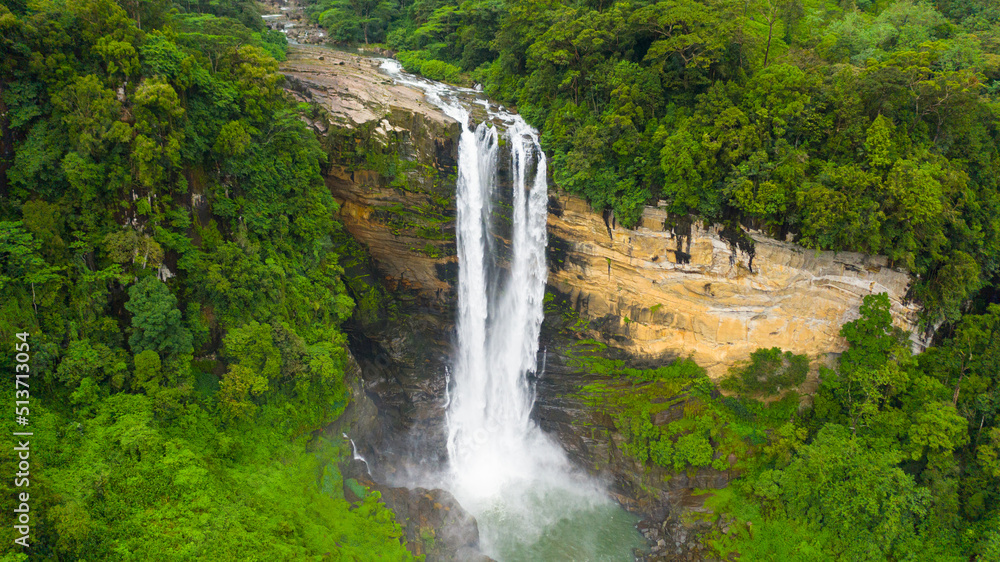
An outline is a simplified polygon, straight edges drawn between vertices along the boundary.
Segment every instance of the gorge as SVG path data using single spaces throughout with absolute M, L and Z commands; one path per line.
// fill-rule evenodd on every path
M 0 479 L 0 561 L 99 560 L 494 562 L 631 559 L 636 562 L 1000 560 L 1000 6 L 993 0 L 539 2 L 535 0 L 303 0 L 168 2 L 0 0 L 0 345 L 0 371 L 17 374 L 16 411 L 1 424 L 15 439 L 31 438 L 30 490 Z M 0 447 L 0 473 L 16 474 L 27 461 Z
M 511 544 L 493 533 L 510 514 L 494 500 L 501 489 L 507 502 L 533 494 L 529 474 L 549 475 L 549 486 L 572 475 L 598 499 L 600 486 L 587 481 L 583 467 L 608 484 L 615 499 L 649 521 L 645 528 L 673 541 L 671 555 L 699 557 L 695 528 L 678 524 L 680 514 L 699 512 L 704 496 L 691 495 L 695 489 L 722 487 L 739 471 L 703 469 L 689 475 L 650 473 L 623 454 L 619 430 L 579 397 L 589 378 L 572 360 L 575 338 L 598 340 L 637 364 L 654 364 L 690 354 L 716 378 L 758 347 L 780 346 L 825 364 L 844 348 L 839 326 L 855 317 L 862 296 L 885 291 L 891 298 L 894 321 L 903 328 L 914 328 L 919 310 L 906 299 L 910 278 L 877 257 L 805 250 L 752 233 L 736 234 L 647 207 L 636 230 L 624 229 L 610 216 L 592 212 L 584 201 L 560 192 L 546 193 L 544 159 L 533 133 L 519 119 L 464 91 L 400 73 L 398 64 L 314 47 L 296 46 L 283 69 L 296 95 L 324 110 L 311 125 L 330 139 L 339 128 L 354 131 L 383 150 L 393 167 L 333 161 L 326 182 L 341 204 L 340 219 L 366 250 L 351 286 L 361 307 L 357 325 L 364 348 L 354 347 L 365 389 L 380 405 L 377 416 L 392 423 L 355 418 L 354 427 L 376 459 L 376 477 L 403 487 L 446 488 L 479 520 L 480 549 L 499 558 Z M 366 295 L 390 291 L 407 303 L 402 325 L 391 326 L 374 319 L 387 310 L 377 304 L 365 312 Z M 505 530 L 524 540 L 538 521 L 527 518 L 523 525 Z M 570 339 L 560 332 L 567 314 L 583 327 Z M 549 517 L 536 506 L 520 514 Z M 926 343 L 915 338 L 912 345 L 918 350 Z M 622 544 L 632 542 L 619 528 Z M 451 474 L 434 473 L 446 464 Z M 815 368 L 806 385 L 815 385 Z
M 532 380 L 545 376 L 537 361 L 546 274 L 546 206 L 548 189 L 545 160 L 536 133 L 520 117 L 492 107 L 482 99 L 488 116 L 502 124 L 479 123 L 474 130 L 467 126 L 469 114 L 458 95 L 465 92 L 406 75 L 396 61 L 386 60 L 380 65 L 395 81 L 420 88 L 433 103 L 461 125 L 456 186 L 456 238 L 459 272 L 454 373 L 447 382 L 446 423 L 448 434 L 448 466 L 439 479 L 478 520 L 483 552 L 502 560 L 551 559 L 555 556 L 595 560 L 630 560 L 632 547 L 640 545 L 630 517 L 616 510 L 597 484 L 570 465 L 561 448 L 546 436 L 531 417 L 536 392 Z M 499 139 L 502 134 L 510 148 L 511 194 L 502 193 L 497 187 Z M 500 263 L 499 239 L 508 239 L 507 266 Z M 492 210 L 504 200 L 510 200 L 510 215 Z M 505 227 L 494 223 L 494 217 L 507 220 Z

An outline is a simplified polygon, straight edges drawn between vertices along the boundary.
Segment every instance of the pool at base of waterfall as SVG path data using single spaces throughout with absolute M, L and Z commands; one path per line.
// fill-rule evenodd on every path
M 630 562 L 635 560 L 634 549 L 646 549 L 647 545 L 635 526 L 639 518 L 623 509 L 605 496 L 561 487 L 554 488 L 539 482 L 527 483 L 513 483 L 495 497 L 471 501 L 472 505 L 464 506 L 475 514 L 479 527 L 482 552 L 501 562 Z

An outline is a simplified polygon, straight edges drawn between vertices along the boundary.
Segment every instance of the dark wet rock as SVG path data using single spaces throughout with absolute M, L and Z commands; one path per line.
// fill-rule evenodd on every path
M 443 410 L 439 399 L 444 393 L 442 372 L 447 359 L 447 339 L 444 331 L 451 327 L 438 324 L 434 315 L 412 314 L 371 337 L 358 331 L 350 333 L 351 350 L 346 371 L 346 380 L 351 393 L 351 399 L 346 411 L 324 431 L 329 439 L 338 439 L 345 433 L 353 440 L 359 454 L 366 458 L 367 463 L 355 460 L 346 462 L 342 468 L 345 498 L 349 501 L 359 500 L 356 489 L 346 484 L 351 480 L 379 493 L 406 532 L 407 548 L 415 554 L 427 556 L 427 561 L 457 561 L 490 562 L 478 551 L 479 537 L 477 523 L 447 491 L 438 489 L 410 488 L 386 484 L 400 479 L 399 473 L 422 461 L 428 466 L 440 466 L 444 455 Z
M 382 442 L 386 436 L 394 432 L 395 428 L 390 418 L 382 414 L 377 404 L 366 391 L 361 367 L 353 353 L 349 353 L 345 371 L 345 379 L 350 395 L 350 399 L 347 407 L 340 417 L 325 428 L 324 432 L 329 440 L 338 441 L 343 434 L 349 435 L 357 443 L 365 444 Z M 368 451 L 363 450 L 363 455 Z
M 466 512 L 448 491 L 437 489 L 394 487 L 378 483 L 367 474 L 367 467 L 359 461 L 351 461 L 344 469 L 345 484 L 344 489 L 345 499 L 352 502 L 360 500 L 355 488 L 345 483 L 352 479 L 374 492 L 379 492 L 384 503 L 393 510 L 397 521 L 404 530 L 408 548 L 414 555 L 426 555 L 427 562 L 489 562 L 493 560 L 479 552 L 479 533 L 476 519 Z

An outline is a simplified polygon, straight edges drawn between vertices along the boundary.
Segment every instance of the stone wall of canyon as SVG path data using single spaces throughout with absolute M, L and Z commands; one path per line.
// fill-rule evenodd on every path
M 906 272 L 890 268 L 885 257 L 850 253 L 818 252 L 743 231 L 730 236 L 718 225 L 706 226 L 697 221 L 678 227 L 663 208 L 647 207 L 636 229 L 621 228 L 612 218 L 593 211 L 583 199 L 555 192 L 550 197 L 550 287 L 562 295 L 582 317 L 590 320 L 592 337 L 640 356 L 690 355 L 713 376 L 720 376 L 735 362 L 745 359 L 759 347 L 777 347 L 821 360 L 844 349 L 846 342 L 838 335 L 842 324 L 858 317 L 859 304 L 866 294 L 888 293 L 896 325 L 914 332 L 920 307 L 905 300 L 911 279 Z M 924 343 L 914 336 L 913 344 L 919 351 Z
M 379 71 L 380 60 L 323 48 L 299 45 L 290 50 L 281 70 L 289 80 L 292 94 L 317 106 L 323 116 L 310 124 L 329 146 L 336 135 L 355 134 L 383 151 L 381 160 L 400 170 L 400 179 L 382 170 L 366 169 L 364 165 L 347 166 L 333 154 L 325 175 L 327 185 L 340 205 L 339 217 L 348 233 L 364 244 L 384 283 L 392 289 L 402 289 L 443 307 L 452 299 L 457 266 L 454 238 L 454 185 L 458 153 L 459 123 L 426 101 L 422 91 L 396 83 Z

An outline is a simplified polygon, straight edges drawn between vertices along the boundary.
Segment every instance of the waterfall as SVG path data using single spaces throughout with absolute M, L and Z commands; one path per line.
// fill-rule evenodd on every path
M 361 461 L 365 465 L 367 474 L 371 476 L 370 466 L 367 460 L 362 456 L 358 452 L 355 443 L 346 433 L 342 433 L 343 437 L 349 440 L 352 450 L 352 460 L 356 460 Z
M 459 267 L 456 357 L 448 376 L 447 422 L 449 463 L 445 483 L 461 504 L 477 518 L 484 552 L 499 560 L 552 559 L 545 543 L 558 534 L 569 538 L 558 545 L 559 559 L 618 559 L 600 554 L 595 543 L 614 533 L 607 531 L 609 521 L 626 522 L 599 486 L 571 466 L 562 448 L 545 434 L 531 418 L 535 387 L 529 380 L 536 376 L 546 279 L 547 205 L 546 161 L 536 132 L 522 118 L 480 100 L 492 121 L 503 123 L 503 131 L 486 121 L 471 129 L 469 112 L 459 97 L 475 93 L 405 75 L 395 61 L 385 61 L 382 67 L 398 81 L 422 89 L 429 100 L 462 125 L 458 156 L 456 236 Z M 493 204 L 507 196 L 496 192 L 502 134 L 509 151 L 512 182 L 509 251 L 502 257 Z
M 481 123 L 475 131 L 465 130 L 460 141 L 457 191 L 458 211 L 457 238 L 459 261 L 458 353 L 448 421 L 448 449 L 457 488 L 486 497 L 496 494 L 505 484 L 538 469 L 538 447 L 553 448 L 530 417 L 534 399 L 527 377 L 535 372 L 547 269 L 545 264 L 547 195 L 545 159 L 535 132 L 519 117 L 511 116 L 507 131 L 513 181 L 509 276 L 500 284 L 501 273 L 494 265 L 497 259 L 492 237 L 492 213 L 488 205 L 494 196 L 498 145 L 496 128 Z

